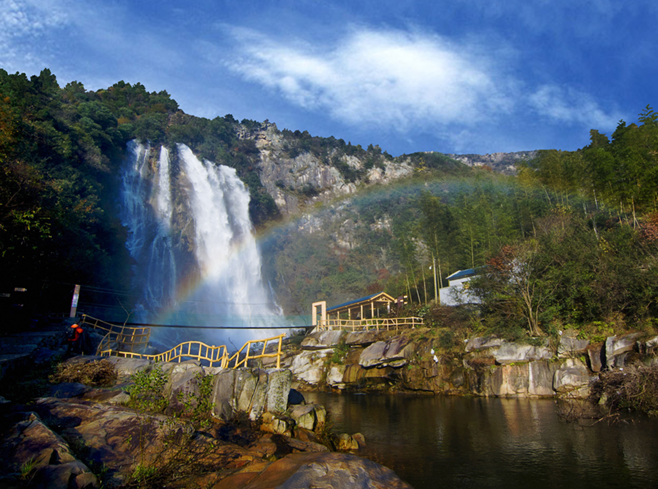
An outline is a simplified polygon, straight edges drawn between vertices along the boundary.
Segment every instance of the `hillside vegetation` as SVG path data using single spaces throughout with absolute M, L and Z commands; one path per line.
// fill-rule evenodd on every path
M 655 324 L 658 244 L 658 115 L 648 106 L 633 124 L 621 122 L 610 138 L 592 129 L 590 143 L 575 152 L 548 150 L 530 154 L 537 157 L 518 164 L 516 175 L 502 175 L 485 166 L 472 169 L 440 153 L 418 153 L 393 157 L 374 144 L 364 148 L 339 139 L 315 137 L 304 131 L 279 130 L 270 122 L 238 121 L 230 114 L 210 120 L 185 114 L 167 92 L 148 92 L 143 85 L 119 82 L 104 90 L 89 91 L 75 81 L 61 88 L 49 69 L 32 78 L 0 70 L 0 287 L 9 288 L 20 284 L 80 283 L 125 294 L 121 307 L 130 308 L 130 258 L 125 248 L 126 232 L 117 217 L 116 206 L 120 167 L 127 141 L 135 138 L 169 146 L 183 142 L 204 159 L 233 167 L 249 188 L 251 221 L 262 232 L 265 268 L 286 314 L 307 314 L 311 302 L 324 299 L 333 304 L 383 290 L 393 295 L 405 295 L 424 311 L 434 297 L 434 265 L 441 286 L 448 275 L 460 269 L 486 267 L 472 288 L 482 299 L 481 313 L 472 317 L 477 326 L 514 336 L 545 334 L 568 326 L 598 334 L 618 328 L 651 328 Z
M 621 122 L 610 139 L 593 129 L 590 144 L 577 151 L 539 151 L 536 159 L 520 164 L 516 178 L 481 171 L 456 177 L 428 175 L 420 164 L 411 177 L 382 188 L 376 188 L 325 211 L 319 231 L 311 233 L 286 233 L 278 239 L 277 264 L 280 297 L 302 310 L 310 301 L 328 298 L 332 304 L 385 289 L 394 296 L 407 295 L 419 314 L 430 314 L 425 306 L 434 299 L 433 264 L 438 267 L 439 282 L 446 286 L 445 276 L 461 269 L 482 267 L 480 277 L 471 283 L 472 291 L 483 301 L 472 320 L 476 328 L 513 337 L 542 335 L 573 327 L 586 336 L 602 337 L 624 329 L 653 330 L 656 325 L 658 285 L 658 164 L 658 117 L 649 106 L 640 115 L 637 125 Z

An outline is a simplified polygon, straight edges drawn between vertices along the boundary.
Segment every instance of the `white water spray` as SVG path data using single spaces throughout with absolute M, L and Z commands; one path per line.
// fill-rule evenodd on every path
M 141 321 L 163 321 L 167 323 L 202 326 L 270 326 L 282 324 L 281 312 L 261 277 L 261 260 L 249 216 L 249 193 L 232 168 L 199 160 L 186 145 L 177 145 L 178 174 L 173 174 L 168 150 L 162 147 L 157 165 L 149 164 L 149 147 L 131 141 L 129 149 L 131 155 L 126 163 L 122 179 L 122 222 L 129 230 L 127 247 L 136 262 L 135 271 L 136 285 L 143 293 Z M 217 344 L 218 337 L 229 338 L 237 345 L 251 338 L 272 336 L 278 332 L 263 330 L 248 330 L 210 335 Z M 200 339 L 197 329 L 178 333 L 179 340 Z M 174 200 L 180 213 L 177 227 L 174 223 Z M 193 229 L 193 242 L 182 238 Z M 195 338 L 183 336 L 194 333 Z

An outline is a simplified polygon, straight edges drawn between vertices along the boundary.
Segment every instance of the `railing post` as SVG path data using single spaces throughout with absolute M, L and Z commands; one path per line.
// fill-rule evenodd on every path
M 278 348 L 277 357 L 277 369 L 280 369 L 280 359 L 281 355 L 282 343 L 283 335 L 280 335 L 279 338 Z

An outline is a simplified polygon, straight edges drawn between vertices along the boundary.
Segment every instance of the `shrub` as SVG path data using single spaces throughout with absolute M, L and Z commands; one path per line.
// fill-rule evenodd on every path
M 654 365 L 650 367 L 632 367 L 601 373 L 598 380 L 593 383 L 591 396 L 594 401 L 602 401 L 612 411 L 618 411 L 624 409 L 642 412 L 652 415 L 658 415 L 658 366 Z
M 108 360 L 102 360 L 94 361 L 84 364 L 76 363 L 78 364 L 64 363 L 57 365 L 55 372 L 49 377 L 50 383 L 77 382 L 92 386 L 104 386 L 114 384 L 117 378 L 117 372 L 114 364 Z
M 128 403 L 129 407 L 142 411 L 147 412 L 161 413 L 168 407 L 168 400 L 163 393 L 167 382 L 167 377 L 160 365 L 156 364 L 149 371 L 145 370 L 135 373 L 132 377 L 134 385 L 128 388 L 128 392 L 130 399 Z

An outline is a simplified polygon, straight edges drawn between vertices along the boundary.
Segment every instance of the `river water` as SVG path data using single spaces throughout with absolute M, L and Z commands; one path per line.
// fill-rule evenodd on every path
M 331 414 L 334 430 L 353 434 L 359 432 L 365 436 L 367 447 L 365 456 L 392 469 L 416 489 L 473 487 L 510 488 L 522 487 L 541 488 L 641 488 L 658 487 L 658 419 L 639 416 L 612 425 L 588 420 L 583 424 L 567 423 L 558 417 L 555 402 L 551 400 L 471 398 L 374 394 L 346 394 L 304 393 L 307 402 L 323 404 Z

